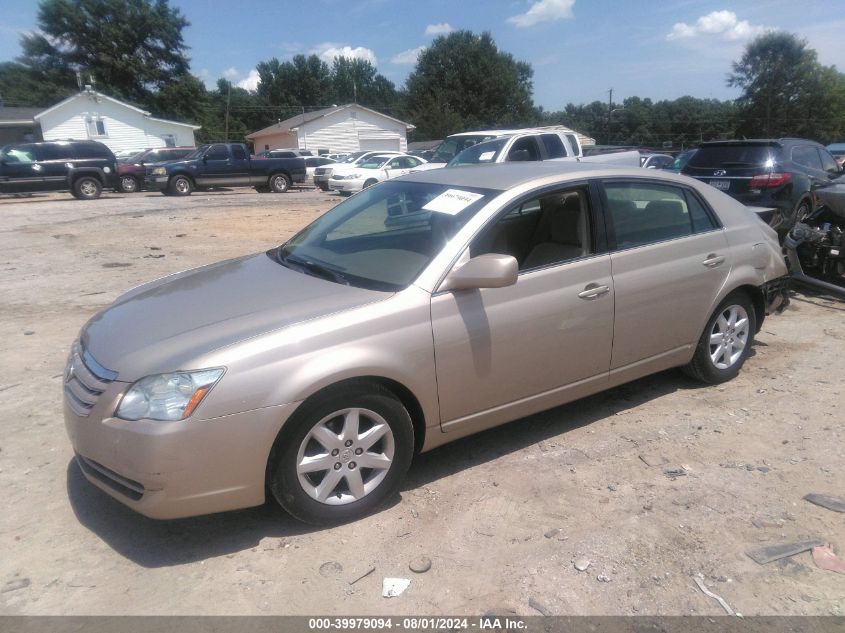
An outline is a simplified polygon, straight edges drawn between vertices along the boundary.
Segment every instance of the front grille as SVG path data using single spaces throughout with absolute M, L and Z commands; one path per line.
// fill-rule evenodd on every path
M 122 476 L 93 460 L 87 458 L 78 454 L 76 456 L 77 462 L 83 472 L 103 483 L 117 492 L 135 501 L 141 499 L 145 491 L 144 486 L 140 483 Z
M 117 373 L 102 367 L 79 343 L 75 343 L 65 371 L 64 393 L 71 408 L 80 416 L 87 417 L 95 404 L 108 385 L 117 377 Z
M 315 170 L 315 175 L 321 176 L 331 174 L 332 170 L 332 168 L 318 168 L 316 169 Z

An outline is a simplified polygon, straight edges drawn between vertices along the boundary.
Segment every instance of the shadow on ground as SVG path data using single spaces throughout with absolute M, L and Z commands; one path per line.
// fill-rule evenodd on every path
M 319 528 L 300 523 L 272 502 L 256 508 L 187 519 L 160 521 L 149 519 L 127 508 L 87 481 L 72 459 L 67 468 L 67 491 L 72 509 L 82 525 L 93 532 L 119 554 L 142 566 L 152 568 L 184 564 L 250 549 L 266 537 L 280 538 L 299 535 L 330 528 Z M 411 490 L 517 451 L 536 443 L 559 435 L 676 391 L 701 386 L 676 371 L 668 371 L 624 385 L 603 393 L 512 422 L 458 441 L 416 457 L 403 486 L 402 491 Z M 391 505 L 400 502 L 398 496 Z

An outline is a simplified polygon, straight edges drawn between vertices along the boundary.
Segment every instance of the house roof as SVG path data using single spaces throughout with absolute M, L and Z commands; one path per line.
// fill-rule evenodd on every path
M 343 110 L 351 108 L 355 108 L 366 111 L 379 116 L 403 125 L 408 129 L 414 129 L 413 125 L 377 111 L 358 104 L 348 104 L 340 106 L 334 106 L 297 115 L 246 135 L 246 139 L 251 139 L 259 136 L 263 136 L 270 133 L 278 133 L 294 130 L 306 123 L 322 118 Z
M 41 108 L 33 107 L 0 107 L 0 126 L 15 126 L 32 125 L 36 116 L 41 110 Z
M 92 90 L 85 90 L 77 94 L 67 98 L 51 107 L 37 113 L 33 117 L 36 121 L 48 114 L 81 97 L 89 98 L 97 102 L 106 101 L 136 112 L 153 121 L 161 122 L 169 124 L 187 127 L 195 130 L 201 128 L 201 126 L 153 117 L 150 112 L 142 109 L 99 92 Z

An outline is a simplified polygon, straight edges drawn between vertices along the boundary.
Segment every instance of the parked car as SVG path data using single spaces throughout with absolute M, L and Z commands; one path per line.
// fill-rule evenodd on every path
M 743 205 L 709 186 L 663 171 L 576 164 L 522 163 L 416 173 L 373 186 L 337 205 L 278 248 L 172 275 L 132 289 L 90 319 L 74 344 L 64 376 L 64 418 L 77 461 L 87 480 L 134 510 L 154 518 L 176 518 L 260 505 L 268 492 L 294 516 L 312 523 L 332 523 L 361 517 L 395 495 L 415 453 L 676 366 L 708 384 L 736 377 L 767 314 L 785 307 L 787 271 L 775 233 Z
M 196 147 L 164 147 L 144 150 L 133 155 L 122 161 L 118 160 L 119 189 L 125 193 L 132 193 L 144 187 L 147 166 L 153 166 L 161 163 L 180 159 L 195 151 Z
M 838 143 L 833 143 L 827 146 L 826 148 L 831 154 L 840 166 L 841 167 L 845 168 L 845 142 L 840 142 Z
M 676 173 L 680 173 L 683 167 L 688 163 L 690 159 L 698 149 L 689 149 L 691 150 L 686 150 L 678 154 L 674 159 L 672 163 L 664 166 L 663 169 L 669 171 Z
M 336 161 L 326 157 L 305 157 L 306 171 L 306 181 L 310 181 L 314 185 L 314 175 L 317 168 L 336 164 Z
M 117 183 L 117 162 L 113 153 L 106 145 L 95 141 L 47 141 L 43 142 L 5 145 L 0 151 L 0 193 L 27 193 L 70 190 L 74 197 L 81 199 L 99 199 L 103 188 L 114 189 Z
M 815 190 L 828 185 L 842 174 L 842 170 L 825 147 L 813 141 L 794 138 L 749 140 L 715 141 L 703 143 L 681 172 L 709 184 L 748 205 L 772 209 L 761 215 L 783 238 L 794 224 L 812 211 Z
M 536 131 L 515 134 L 477 143 L 464 150 L 447 163 L 446 167 L 456 167 L 479 164 L 530 161 L 602 162 L 637 167 L 640 163 L 640 154 L 636 150 L 595 154 L 584 157 L 579 146 L 576 150 L 570 144 L 570 139 L 563 133 L 551 131 Z M 442 163 L 420 165 L 415 171 L 422 171 L 444 167 Z
M 640 155 L 641 167 L 648 169 L 663 169 L 672 164 L 675 160 L 673 156 L 666 154 L 642 153 Z
M 306 177 L 305 159 L 300 157 L 292 158 L 251 158 L 245 145 L 238 143 L 217 143 L 199 147 L 184 159 L 146 168 L 146 187 L 166 194 L 180 196 L 189 195 L 196 189 L 206 189 L 216 187 L 250 186 L 263 193 L 267 192 L 282 193 L 288 191 L 292 183 L 303 183 Z
M 389 179 L 408 174 L 413 168 L 423 165 L 425 161 L 417 157 L 404 154 L 377 154 L 347 165 L 335 165 L 332 170 L 329 186 L 330 190 L 339 192 L 343 195 L 350 195 L 370 186 Z
M 402 152 L 394 151 L 360 151 L 350 153 L 343 159 L 335 163 L 339 166 L 343 166 L 354 165 L 359 162 L 361 162 L 372 156 L 380 154 L 389 154 L 398 155 Z M 313 178 L 314 184 L 324 191 L 329 191 L 329 182 L 335 165 L 316 167 Z

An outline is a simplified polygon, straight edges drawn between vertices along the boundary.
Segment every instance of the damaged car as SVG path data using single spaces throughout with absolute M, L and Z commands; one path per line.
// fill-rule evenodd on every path
M 272 496 L 293 516 L 314 524 L 332 524 L 368 515 L 397 494 L 414 456 L 459 438 L 676 366 L 710 385 L 733 379 L 746 361 L 765 317 L 787 306 L 787 271 L 776 234 L 741 203 L 702 182 L 665 172 L 591 164 L 515 163 L 416 173 L 369 187 L 337 205 L 277 248 L 161 278 L 129 291 L 87 321 L 73 345 L 63 380 L 65 423 L 80 469 L 92 484 L 144 516 L 167 519 L 257 506 Z

